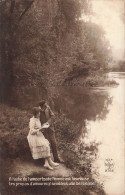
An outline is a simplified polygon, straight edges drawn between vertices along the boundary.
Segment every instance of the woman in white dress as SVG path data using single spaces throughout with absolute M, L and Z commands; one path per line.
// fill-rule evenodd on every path
M 44 136 L 42 132 L 43 130 L 44 129 L 49 127 L 49 125 L 50 124 L 46 123 L 41 126 L 40 119 L 39 120 L 40 114 L 40 109 L 38 107 L 34 107 L 33 110 L 33 116 L 30 120 L 29 126 L 30 130 L 28 135 L 27 137 L 29 145 L 33 159 L 45 158 L 45 162 L 44 167 L 49 169 L 52 170 L 53 170 L 53 167 L 60 165 L 58 164 L 53 162 L 50 156 L 50 147 L 49 142 Z

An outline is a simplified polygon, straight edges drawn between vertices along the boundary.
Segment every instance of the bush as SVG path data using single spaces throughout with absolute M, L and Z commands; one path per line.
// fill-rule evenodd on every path
M 30 154 L 27 140 L 27 137 L 29 129 L 28 125 L 29 121 L 30 115 L 28 112 L 19 110 L 19 109 L 5 105 L 0 105 L 0 110 L 1 114 L 0 121 L 0 131 L 1 135 L 0 150 L 1 155 L 3 158 L 6 157 L 14 157 L 21 156 L 25 153 Z

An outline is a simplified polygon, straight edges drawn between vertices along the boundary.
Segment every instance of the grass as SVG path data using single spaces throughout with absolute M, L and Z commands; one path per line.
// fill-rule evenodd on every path
M 0 127 L 1 140 L 0 145 L 0 151 L 2 158 L 10 157 L 12 158 L 17 157 L 23 155 L 24 151 L 29 153 L 27 141 L 26 137 L 28 133 L 29 130 L 28 125 L 31 114 L 25 111 L 22 111 L 16 108 L 10 107 L 6 105 L 0 105 Z

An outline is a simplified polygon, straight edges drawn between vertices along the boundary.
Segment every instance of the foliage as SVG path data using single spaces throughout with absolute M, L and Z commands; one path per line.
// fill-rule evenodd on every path
M 28 102 L 33 103 L 33 101 L 37 102 L 41 97 L 48 99 L 53 93 L 54 88 L 51 86 L 61 85 L 68 81 L 80 76 L 84 77 L 90 74 L 91 70 L 100 70 L 100 68 L 105 69 L 110 59 L 109 54 L 110 54 L 109 43 L 106 41 L 103 30 L 98 26 L 90 22 L 86 22 L 81 19 L 83 14 L 89 14 L 91 11 L 91 4 L 86 0 L 57 0 L 52 1 L 28 0 L 24 1 L 20 0 L 16 1 L 12 1 L 4 1 L 1 6 L 1 12 L 2 16 L 1 23 L 2 32 L 1 41 L 2 50 L 1 63 L 2 64 L 1 68 L 2 96 L 2 100 L 13 103 L 15 105 L 20 106 Z
M 29 150 L 27 141 L 26 137 L 28 133 L 29 128 L 28 126 L 29 118 L 30 114 L 25 111 L 21 111 L 18 109 L 6 106 L 7 105 L 0 105 L 1 114 L 0 123 L 1 142 L 0 143 L 0 153 L 2 158 L 9 157 L 15 157 L 22 156 L 24 153 L 24 151 L 28 153 L 29 153 Z
M 115 62 L 114 68 L 112 63 L 110 66 L 109 69 L 111 71 L 119 71 L 117 72 L 121 71 L 119 72 L 125 72 L 125 60 L 120 60 L 117 62 Z
M 107 86 L 117 86 L 118 84 L 115 80 L 111 79 L 113 80 L 107 78 L 104 74 L 100 73 L 100 71 L 96 72 L 94 71 L 90 72 L 93 74 L 90 74 L 85 77 L 80 77 L 74 78 L 71 80 L 69 80 L 67 79 L 66 85 L 71 86 L 77 86 L 92 87 L 97 87 L 102 86 L 100 87 L 104 86 L 102 87 Z M 114 68 L 113 70 L 115 70 Z

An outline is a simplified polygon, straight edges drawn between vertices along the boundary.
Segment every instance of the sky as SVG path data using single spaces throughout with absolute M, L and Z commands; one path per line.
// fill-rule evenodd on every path
M 113 59 L 117 61 L 117 60 L 121 60 L 125 59 L 125 22 L 123 22 L 122 18 L 124 13 L 125 7 L 125 5 L 124 0 L 92 0 L 93 15 L 91 18 L 92 21 L 102 26 L 105 31 L 106 35 L 106 37 L 109 41 L 112 48 Z

